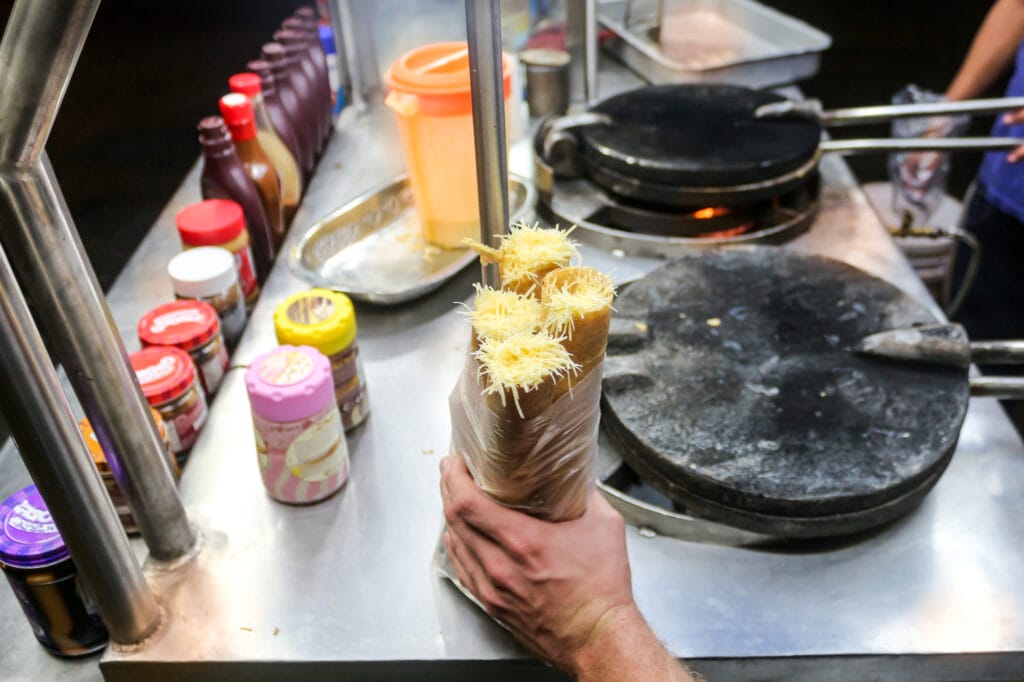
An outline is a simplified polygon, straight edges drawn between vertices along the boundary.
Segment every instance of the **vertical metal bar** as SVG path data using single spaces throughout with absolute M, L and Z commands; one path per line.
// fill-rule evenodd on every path
M 345 91 L 346 102 L 353 102 L 348 62 L 346 55 L 341 16 L 338 5 L 338 0 L 333 0 L 327 3 L 336 51 L 335 55 L 339 80 L 339 89 Z
M 596 7 L 596 0 L 585 0 L 584 15 L 584 100 L 587 105 L 594 103 L 598 98 L 598 41 L 597 37 L 598 27 Z
M 586 106 L 598 99 L 598 87 L 597 83 L 598 63 L 596 0 L 566 0 L 566 44 L 571 57 L 570 66 L 570 91 L 571 101 L 581 103 Z
M 163 454 L 163 446 L 127 357 L 43 149 L 61 100 L 100 0 L 18 0 L 12 11 L 0 47 L 0 215 L 0 238 L 28 295 L 32 298 L 78 397 L 117 476 L 152 557 L 159 560 L 176 559 L 190 550 L 196 541 Z M 88 516 L 83 508 L 78 516 Z
M 470 70 L 473 127 L 474 131 L 478 193 L 481 225 L 481 243 L 495 247 L 495 236 L 507 233 L 509 212 L 503 73 L 499 0 L 466 0 L 467 33 Z M 483 281 L 485 285 L 496 287 L 500 285 L 496 264 L 483 265 Z
M 353 16 L 348 0 L 333 0 L 334 13 L 337 17 L 337 30 L 340 31 L 341 41 L 340 48 L 344 50 L 344 60 L 347 70 L 352 102 L 358 111 L 363 111 L 368 107 L 365 96 L 362 66 L 359 56 Z M 369 27 L 362 27 L 361 30 L 369 30 Z
M 161 621 L 160 609 L 128 543 L 127 538 L 75 422 L 5 253 L 0 249 L 0 405 L 10 421 L 10 427 L 19 451 L 59 528 L 80 574 L 90 589 L 113 639 L 123 643 L 139 642 L 153 632 Z

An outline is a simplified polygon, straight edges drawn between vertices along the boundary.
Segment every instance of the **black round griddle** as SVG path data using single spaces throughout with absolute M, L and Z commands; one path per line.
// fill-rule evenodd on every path
M 675 84 L 640 88 L 607 99 L 594 106 L 591 111 L 608 115 L 612 123 L 580 127 L 584 160 L 594 171 L 599 184 L 614 178 L 625 178 L 663 185 L 694 188 L 729 187 L 773 180 L 804 168 L 816 158 L 822 130 L 819 120 L 800 116 L 758 119 L 753 115 L 759 106 L 785 100 L 779 95 L 726 84 Z
M 915 506 L 938 479 L 952 455 L 967 408 L 969 390 L 966 370 L 897 362 L 859 355 L 848 350 L 860 339 L 874 332 L 936 321 L 927 309 L 892 285 L 837 261 L 768 246 L 710 251 L 674 261 L 627 287 L 618 299 L 605 370 L 603 423 L 632 469 L 691 513 L 746 529 L 786 537 L 818 537 L 856 532 L 892 520 Z

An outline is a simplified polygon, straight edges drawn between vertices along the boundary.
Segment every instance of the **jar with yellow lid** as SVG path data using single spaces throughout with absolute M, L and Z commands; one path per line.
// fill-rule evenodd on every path
M 281 345 L 311 346 L 327 357 L 331 364 L 336 400 L 341 412 L 344 429 L 349 431 L 364 421 L 369 411 L 366 386 L 356 338 L 357 328 L 354 308 L 350 299 L 344 294 L 326 289 L 317 288 L 290 296 L 275 309 L 274 320 L 277 339 Z

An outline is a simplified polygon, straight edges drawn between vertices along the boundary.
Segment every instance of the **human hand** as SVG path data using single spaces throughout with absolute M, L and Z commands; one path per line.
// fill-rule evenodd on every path
M 474 483 L 461 456 L 448 456 L 441 461 L 441 491 L 448 528 L 442 537 L 460 582 L 479 600 L 488 613 L 499 620 L 531 651 L 564 670 L 579 675 L 584 662 L 607 633 L 607 629 L 642 620 L 633 601 L 623 519 L 596 490 L 591 493 L 586 513 L 578 520 L 556 523 L 543 521 L 502 506 L 487 497 Z
M 1002 118 L 1002 122 L 1007 125 L 1014 125 L 1024 123 L 1024 108 L 1020 108 L 1003 114 Z M 1011 163 L 1015 163 L 1024 159 L 1024 144 L 1010 151 L 1007 156 L 1007 160 Z

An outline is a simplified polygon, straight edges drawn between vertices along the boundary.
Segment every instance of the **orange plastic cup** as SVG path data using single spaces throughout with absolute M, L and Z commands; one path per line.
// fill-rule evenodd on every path
M 480 238 L 468 52 L 466 42 L 446 42 L 423 46 L 406 54 L 396 61 L 384 76 L 390 90 L 385 101 L 396 114 L 412 192 L 426 241 L 445 248 L 461 248 L 465 237 Z M 503 54 L 503 72 L 506 126 L 508 132 L 508 100 L 511 90 L 512 60 Z

